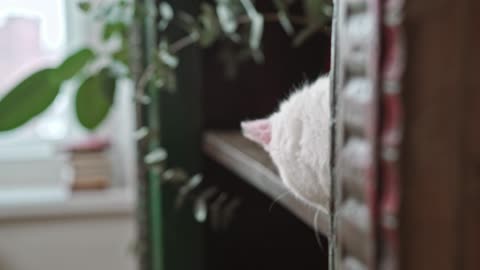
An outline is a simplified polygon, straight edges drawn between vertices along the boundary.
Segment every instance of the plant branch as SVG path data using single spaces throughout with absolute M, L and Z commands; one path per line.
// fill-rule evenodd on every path
M 137 84 L 136 92 L 139 97 L 142 97 L 144 93 L 144 90 L 154 73 L 155 69 L 155 64 L 149 64 L 144 71 L 141 76 Z M 198 37 L 190 34 L 183 37 L 176 41 L 170 45 L 170 53 L 175 54 L 198 41 Z M 288 17 L 291 22 L 295 24 L 304 25 L 308 25 L 309 23 L 307 18 L 302 16 L 294 16 L 290 15 Z M 272 13 L 265 13 L 261 15 L 264 17 L 265 22 L 279 22 L 280 20 L 278 13 Z M 251 22 L 250 17 L 246 14 L 238 17 L 236 21 L 240 24 L 247 24 Z
M 292 23 L 293 23 L 301 25 L 305 25 L 309 24 L 307 17 L 290 15 L 288 17 Z M 279 22 L 280 20 L 278 13 L 263 13 L 265 14 L 261 14 L 264 18 L 265 22 Z M 242 15 L 237 18 L 237 22 L 240 24 L 246 24 L 251 22 L 251 21 L 249 16 L 245 14 L 246 15 Z
M 193 44 L 198 41 L 198 38 L 195 38 L 195 36 L 189 35 L 186 36 L 176 41 L 170 45 L 170 53 L 175 54 L 182 50 L 183 49 Z
M 137 97 L 143 96 L 145 87 L 148 83 L 153 75 L 155 70 L 155 66 L 152 62 L 151 64 L 149 64 L 143 72 L 139 80 L 138 79 L 137 87 L 135 92 L 136 92 Z
M 138 81 L 136 91 L 137 97 L 140 98 L 143 96 L 145 88 L 152 77 L 154 73 L 155 69 L 155 65 L 152 63 L 146 67 L 139 80 Z M 173 55 L 177 53 L 183 49 L 195 43 L 197 40 L 194 36 L 190 35 L 188 35 L 176 41 L 170 45 L 170 51 Z

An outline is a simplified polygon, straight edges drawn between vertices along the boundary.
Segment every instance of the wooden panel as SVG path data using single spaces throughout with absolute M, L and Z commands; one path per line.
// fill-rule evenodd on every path
M 204 150 L 209 156 L 234 172 L 244 179 L 254 187 L 263 192 L 274 200 L 279 199 L 279 203 L 288 209 L 308 225 L 315 229 L 315 222 L 314 222 L 316 210 L 291 195 L 281 181 L 271 160 L 267 153 L 260 147 L 254 143 L 246 139 L 237 131 L 224 131 L 220 132 L 208 132 L 204 137 Z M 325 235 L 328 235 L 329 223 L 329 218 L 326 205 L 324 209 L 319 209 L 317 220 L 318 227 L 317 229 Z
M 342 237 L 342 241 L 346 254 L 353 256 L 363 263 L 367 265 L 372 255 L 373 247 L 374 242 L 370 240 L 371 231 L 371 227 L 369 214 L 369 210 L 363 202 L 350 198 L 338 209 L 339 221 L 340 226 L 339 231 Z
M 368 142 L 364 140 L 356 138 L 352 138 L 344 147 L 342 154 L 342 158 L 344 165 L 342 175 L 342 189 L 344 197 L 352 197 L 362 201 L 366 201 L 366 190 L 365 186 L 366 176 L 371 157 L 369 151 L 370 146 Z
M 416 1 L 406 1 L 406 33 L 408 52 L 406 75 L 404 81 L 404 97 L 406 109 L 405 130 L 405 138 L 402 155 L 402 200 L 400 217 L 401 247 L 401 269 L 479 269 L 478 247 L 480 242 L 478 230 L 480 225 L 478 201 L 479 188 L 478 179 L 478 155 L 472 154 L 478 151 L 478 114 L 479 94 L 477 73 L 479 40 L 477 27 L 479 20 L 477 15 L 480 7 L 476 0 L 461 0 L 438 6 L 437 0 L 424 1 L 420 4 Z M 435 8 L 425 10 L 426 6 Z
M 336 251 L 334 269 L 358 269 L 357 264 L 345 264 L 353 259 L 371 268 L 375 265 L 376 242 L 376 219 L 377 169 L 376 165 L 378 98 L 378 80 L 379 34 L 378 29 L 379 11 L 379 1 L 352 0 L 348 1 L 336 1 L 338 16 L 338 42 L 335 60 L 335 91 L 337 96 L 335 137 L 336 143 L 336 172 L 334 181 L 338 183 L 337 188 L 333 191 L 335 199 L 336 219 L 334 225 L 338 228 L 335 235 L 340 245 Z
M 480 126 L 479 122 L 480 112 L 480 81 L 478 78 L 478 66 L 480 62 L 480 36 L 478 33 L 478 25 L 480 25 L 480 18 L 477 13 L 480 12 L 480 1 L 469 0 L 465 16 L 466 25 L 464 25 L 466 33 L 463 54 L 465 63 L 462 71 L 465 77 L 464 82 L 466 94 L 464 95 L 465 135 L 466 140 L 463 142 L 464 164 L 464 175 L 461 194 L 462 202 L 462 223 L 460 229 L 462 245 L 462 269 L 469 270 L 480 269 L 480 202 L 479 198 L 480 194 Z

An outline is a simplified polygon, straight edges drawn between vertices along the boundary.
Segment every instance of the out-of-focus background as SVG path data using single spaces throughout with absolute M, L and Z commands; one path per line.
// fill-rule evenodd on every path
M 119 88 L 115 107 L 102 127 L 94 132 L 86 132 L 75 119 L 74 102 L 75 92 L 71 85 L 64 85 L 54 103 L 43 114 L 16 130 L 0 133 L 0 270 L 39 269 L 136 269 L 137 265 L 132 247 L 135 243 L 135 148 L 131 136 L 134 126 L 133 105 L 131 101 L 132 83 L 122 82 Z M 69 53 L 82 46 L 97 43 L 99 28 L 78 7 L 78 1 L 50 0 L 6 0 L 0 2 L 0 96 L 5 95 L 10 88 L 31 73 L 41 68 L 58 64 Z

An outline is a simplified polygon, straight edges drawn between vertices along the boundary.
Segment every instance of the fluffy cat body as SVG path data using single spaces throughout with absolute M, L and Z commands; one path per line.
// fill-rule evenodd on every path
M 330 179 L 329 160 L 330 138 L 330 100 L 329 81 L 328 77 L 320 77 L 314 83 L 305 85 L 294 92 L 284 101 L 280 105 L 278 110 L 265 119 L 242 122 L 242 129 L 244 136 L 262 145 L 270 155 L 279 172 L 281 178 L 287 189 L 306 203 L 315 207 L 326 206 L 329 200 Z

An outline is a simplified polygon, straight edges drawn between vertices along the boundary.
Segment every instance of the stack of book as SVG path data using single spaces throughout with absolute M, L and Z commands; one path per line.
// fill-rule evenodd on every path
M 70 155 L 70 161 L 73 168 L 74 174 L 72 185 L 72 190 L 90 190 L 103 189 L 108 187 L 111 185 L 112 173 L 112 167 L 109 156 L 109 152 L 110 146 L 108 141 L 93 139 L 82 143 L 74 145 L 68 148 Z

